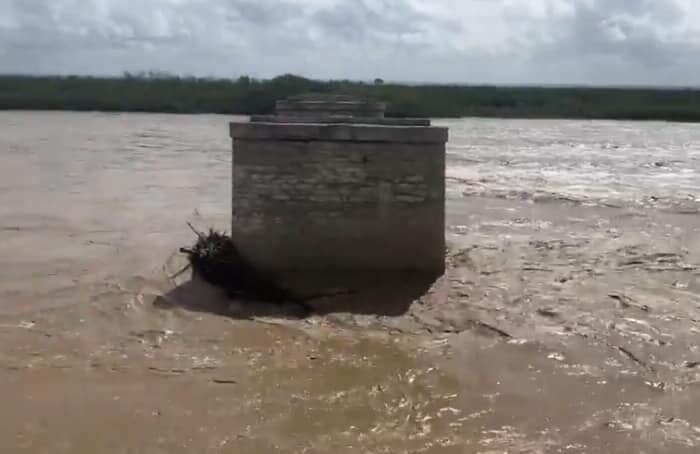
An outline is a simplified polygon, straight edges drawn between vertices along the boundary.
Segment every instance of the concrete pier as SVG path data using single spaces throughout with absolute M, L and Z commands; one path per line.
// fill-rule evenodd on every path
M 308 95 L 278 102 L 276 115 L 251 117 L 251 122 L 231 122 L 230 133 L 233 140 L 233 213 L 232 234 L 237 245 L 255 266 L 272 273 L 398 271 L 421 272 L 438 275 L 444 271 L 445 236 L 445 146 L 448 136 L 447 128 L 432 127 L 427 119 L 393 119 L 384 117 L 385 104 L 343 96 Z

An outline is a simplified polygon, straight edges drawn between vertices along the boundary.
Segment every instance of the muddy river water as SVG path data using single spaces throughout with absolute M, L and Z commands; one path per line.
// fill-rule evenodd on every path
M 496 120 L 470 119 L 435 122 L 451 127 L 448 160 L 448 273 L 402 314 L 394 316 L 336 312 L 297 319 L 281 310 L 225 300 L 217 290 L 175 274 L 185 264 L 177 249 L 194 241 L 186 221 L 200 227 L 229 227 L 231 156 L 225 116 L 182 116 L 131 114 L 3 112 L 0 121 L 0 453 L 694 453 L 700 451 L 700 126 L 668 123 Z

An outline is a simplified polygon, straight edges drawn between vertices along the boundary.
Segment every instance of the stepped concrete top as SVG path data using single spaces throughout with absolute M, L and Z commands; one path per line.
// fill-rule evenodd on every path
M 417 118 L 394 118 L 358 117 L 349 115 L 345 116 L 336 115 L 332 116 L 322 115 L 307 115 L 303 116 L 283 115 L 253 115 L 249 118 L 251 122 L 273 123 L 305 123 L 334 124 L 358 124 L 375 125 L 398 126 L 430 126 L 431 123 L 429 119 Z
M 373 118 L 383 118 L 385 110 L 384 105 L 371 103 L 346 101 L 338 102 L 316 101 L 293 101 L 285 100 L 276 102 L 276 111 L 278 115 L 297 116 L 303 116 L 307 115 L 316 116 L 322 115 L 333 116 L 357 116 Z
M 307 116 L 316 117 L 321 117 L 325 116 L 332 117 L 349 117 L 383 118 L 386 108 L 384 103 L 372 101 L 367 99 L 346 95 L 310 93 L 291 97 L 285 100 L 277 101 L 276 106 L 277 115 L 289 117 L 303 117 Z
M 415 143 L 443 143 L 447 141 L 447 128 L 431 127 L 430 119 L 418 118 L 388 118 L 384 116 L 386 104 L 358 97 L 347 95 L 310 93 L 291 97 L 276 103 L 276 115 L 252 115 L 249 122 L 233 122 L 230 126 L 231 138 L 259 140 L 304 140 Z

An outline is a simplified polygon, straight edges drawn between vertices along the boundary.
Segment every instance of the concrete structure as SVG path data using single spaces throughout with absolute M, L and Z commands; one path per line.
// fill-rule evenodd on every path
M 341 95 L 329 95 L 305 94 L 276 102 L 276 114 L 282 117 L 310 118 L 337 117 L 382 118 L 383 118 L 386 106 L 382 103 L 361 100 L 353 97 Z
M 230 131 L 233 142 L 233 237 L 242 252 L 261 270 L 282 274 L 292 272 L 416 271 L 440 275 L 444 270 L 445 236 L 445 148 L 447 128 L 431 127 L 429 120 L 384 118 L 384 104 L 346 97 L 310 95 L 277 102 L 277 116 L 251 116 L 251 122 L 231 122 Z

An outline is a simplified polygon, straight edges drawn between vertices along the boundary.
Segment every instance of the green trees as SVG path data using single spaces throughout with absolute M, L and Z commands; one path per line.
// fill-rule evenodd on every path
M 236 79 L 221 79 L 173 76 L 166 73 L 152 71 L 138 74 L 125 73 L 123 77 L 103 78 L 76 76 L 62 77 L 0 76 L 0 109 L 139 111 L 183 113 L 263 114 L 274 111 L 274 101 L 305 92 L 342 93 L 371 97 L 388 103 L 388 115 L 397 116 L 456 117 L 468 116 L 543 118 L 589 118 L 700 121 L 700 91 L 693 89 L 546 88 L 440 85 L 404 85 L 385 82 L 319 81 L 288 74 L 268 80 L 261 80 L 243 76 Z

